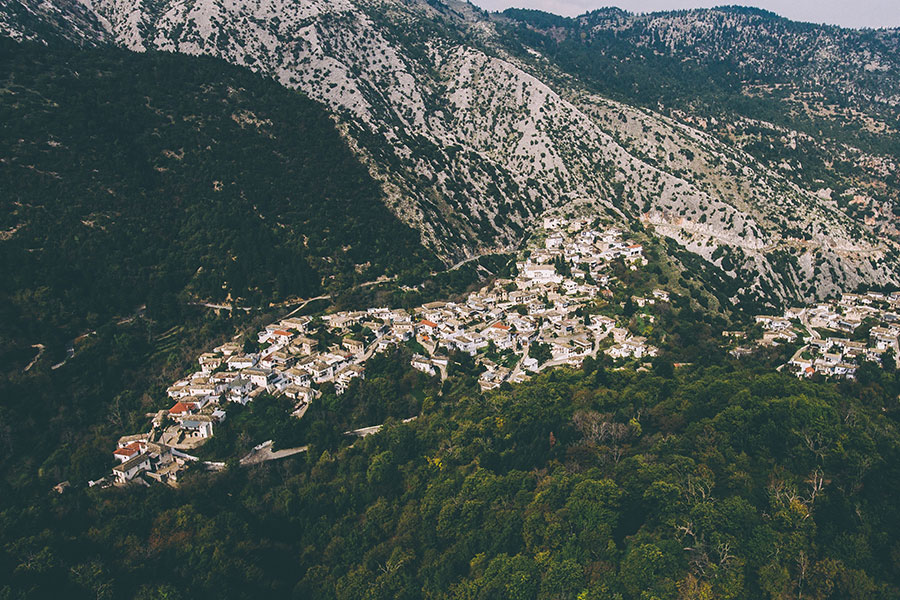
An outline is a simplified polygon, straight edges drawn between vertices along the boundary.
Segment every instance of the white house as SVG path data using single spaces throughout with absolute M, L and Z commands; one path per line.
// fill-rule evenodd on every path
M 257 363 L 257 355 L 251 354 L 237 353 L 228 358 L 226 362 L 229 369 L 234 370 L 240 370 L 252 367 Z
M 118 484 L 124 484 L 132 480 L 138 475 L 143 472 L 151 469 L 151 457 L 149 453 L 142 453 L 112 468 L 112 472 Z
M 210 416 L 201 414 L 194 415 L 185 415 L 179 419 L 181 427 L 189 432 L 193 435 L 200 438 L 205 439 L 213 436 L 213 424 L 214 418 Z
M 522 273 L 523 277 L 539 283 L 553 283 L 557 284 L 561 282 L 563 278 L 557 272 L 555 266 L 550 265 L 537 264 L 528 262 L 523 265 Z
M 243 376 L 249 379 L 252 384 L 258 387 L 265 388 L 275 379 L 275 373 L 270 369 L 252 367 L 243 370 Z
M 420 371 L 430 375 L 434 375 L 437 373 L 437 369 L 431 360 L 421 355 L 415 354 L 411 360 L 411 366 Z

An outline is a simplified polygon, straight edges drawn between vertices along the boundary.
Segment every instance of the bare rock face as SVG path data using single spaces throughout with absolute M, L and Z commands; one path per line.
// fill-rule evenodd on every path
M 107 33 L 97 16 L 89 7 L 76 0 L 11 0 L 0 5 L 0 31 L 18 41 L 26 40 L 44 42 L 49 39 L 60 38 L 76 44 L 89 46 L 104 42 L 108 39 Z
M 347 139 L 384 186 L 390 209 L 421 231 L 423 238 L 450 262 L 479 253 L 517 247 L 535 218 L 547 210 L 586 207 L 629 223 L 637 219 L 719 267 L 738 282 L 737 296 L 762 292 L 781 298 L 817 298 L 864 283 L 889 283 L 898 279 L 896 246 L 845 215 L 832 200 L 754 159 L 737 144 L 730 144 L 681 119 L 599 97 L 535 50 L 526 59 L 507 50 L 495 19 L 469 4 L 414 0 L 82 0 L 105 31 L 95 35 L 136 51 L 158 50 L 216 56 L 264 74 L 329 106 Z M 664 25 L 650 23 L 665 44 L 689 48 L 711 25 L 687 23 L 683 17 Z M 590 26 L 634 32 L 634 16 L 613 12 Z M 875 72 L 886 64 L 880 54 L 869 56 Z M 823 64 L 840 59 L 817 47 Z M 896 101 L 896 90 L 885 90 L 886 98 Z M 770 60 L 754 55 L 747 60 Z

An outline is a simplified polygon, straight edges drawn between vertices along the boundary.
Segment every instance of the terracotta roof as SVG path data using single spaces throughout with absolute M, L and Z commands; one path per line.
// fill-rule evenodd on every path
M 504 330 L 511 330 L 510 326 L 500 323 L 495 323 L 492 327 L 497 329 Z
M 192 411 L 196 408 L 196 404 L 192 402 L 188 403 L 184 402 L 177 402 L 169 411 L 170 414 L 180 414 Z
M 421 323 L 419 324 L 427 326 L 433 328 L 435 328 L 439 326 L 435 323 L 431 321 L 427 320 L 423 320 L 419 322 Z
M 118 448 L 113 451 L 114 455 L 130 457 L 136 455 L 142 451 L 143 442 L 139 441 L 135 441 L 130 443 L 125 446 Z

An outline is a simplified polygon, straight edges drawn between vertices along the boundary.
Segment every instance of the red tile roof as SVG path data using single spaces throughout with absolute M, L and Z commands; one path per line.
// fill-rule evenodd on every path
M 117 449 L 113 453 L 114 455 L 130 457 L 138 454 L 141 450 L 141 442 L 133 442 L 123 447 Z
M 170 414 L 180 414 L 189 412 L 196 409 L 196 404 L 192 402 L 188 403 L 184 402 L 177 402 L 169 411 Z
M 428 327 L 435 328 L 439 326 L 435 323 L 431 321 L 427 320 L 424 320 L 420 321 L 420 324 Z

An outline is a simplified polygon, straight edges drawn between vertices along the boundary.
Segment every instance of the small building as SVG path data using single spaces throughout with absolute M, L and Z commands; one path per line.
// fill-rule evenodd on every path
M 411 358 L 411 365 L 413 368 L 430 375 L 436 375 L 437 370 L 431 359 L 424 356 L 416 354 Z
M 197 437 L 204 439 L 209 438 L 213 436 L 213 423 L 216 419 L 210 415 L 198 414 L 183 415 L 179 420 L 181 427 Z
M 146 447 L 146 443 L 143 441 L 134 441 L 124 446 L 120 446 L 113 451 L 114 457 L 122 463 L 124 463 L 133 458 L 143 453 Z
M 365 343 L 361 341 L 351 338 L 344 338 L 342 343 L 344 348 L 348 351 L 356 355 L 363 354 L 365 350 Z
M 253 367 L 257 361 L 257 356 L 254 354 L 237 353 L 228 358 L 226 362 L 229 369 L 234 370 L 240 370 Z
M 170 416 L 177 418 L 200 409 L 196 402 L 179 401 L 168 411 Z
M 291 384 L 284 388 L 283 393 L 286 397 L 290 398 L 298 402 L 307 403 L 311 402 L 316 396 L 316 391 L 309 387 Z
M 299 336 L 293 340 L 293 346 L 299 349 L 302 354 L 309 355 L 316 351 L 318 347 L 318 341 L 315 339 L 303 336 Z
M 124 484 L 131 481 L 141 473 L 150 470 L 151 466 L 151 458 L 149 453 L 142 453 L 112 468 L 112 472 L 118 484 Z
M 335 377 L 335 383 L 336 391 L 339 395 L 345 392 L 353 379 L 365 379 L 365 369 L 359 365 L 348 365 L 338 372 Z
M 202 353 L 198 359 L 201 369 L 205 373 L 210 373 L 224 363 L 225 357 L 221 355 L 213 353 Z
M 264 388 L 274 381 L 276 374 L 270 369 L 252 367 L 250 368 L 244 369 L 242 373 L 244 377 L 248 378 L 253 385 Z

